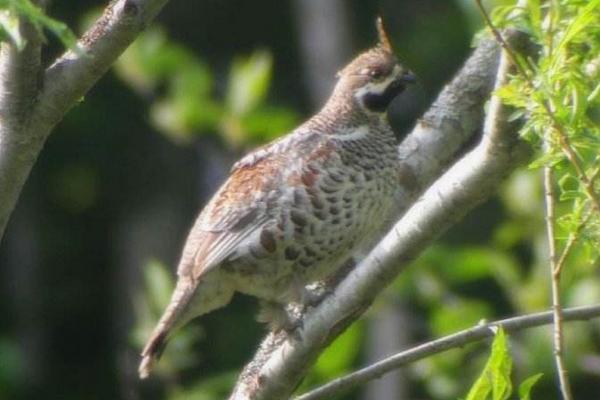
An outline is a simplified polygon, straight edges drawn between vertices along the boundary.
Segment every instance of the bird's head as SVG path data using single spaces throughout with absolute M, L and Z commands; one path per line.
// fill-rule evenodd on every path
M 357 57 L 348 65 L 338 73 L 339 80 L 336 86 L 335 92 L 343 92 L 345 96 L 352 95 L 359 106 L 369 113 L 384 113 L 393 99 L 405 89 L 407 84 L 415 83 L 416 79 L 412 72 L 400 64 L 394 54 L 388 38 L 384 30 L 381 18 L 377 18 L 377 24 L 379 43 L 374 47 L 364 52 Z

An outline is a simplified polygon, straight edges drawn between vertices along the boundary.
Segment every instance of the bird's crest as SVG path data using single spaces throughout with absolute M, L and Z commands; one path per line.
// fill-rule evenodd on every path
M 376 20 L 376 24 L 378 35 L 379 42 L 378 45 L 384 50 L 390 53 L 394 53 L 388 36 L 385 30 L 382 18 L 379 16 Z
M 336 73 L 336 78 L 340 78 L 344 72 L 350 69 L 353 64 L 355 64 L 356 60 L 360 59 L 362 56 L 370 54 L 370 55 L 385 54 L 393 56 L 393 50 L 388 36 L 384 28 L 383 21 L 381 17 L 377 17 L 376 22 L 376 26 L 378 34 L 378 42 L 376 46 L 364 52 L 353 60 L 351 63 L 341 70 Z

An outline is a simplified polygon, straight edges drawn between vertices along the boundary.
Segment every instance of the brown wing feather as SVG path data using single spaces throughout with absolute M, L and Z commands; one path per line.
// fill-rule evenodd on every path
M 293 172 L 292 164 L 299 163 L 295 156 L 302 155 L 309 160 L 327 158 L 331 151 L 331 143 L 319 135 L 308 131 L 277 140 L 250 153 L 234 165 L 229 178 L 211 200 L 199 216 L 189 235 L 178 270 L 179 276 L 190 276 L 195 280 L 233 255 L 240 244 L 253 233 L 261 228 L 278 213 L 275 203 L 269 204 L 269 200 L 278 195 L 281 189 L 285 184 L 282 170 Z M 302 170 L 302 165 L 297 165 L 297 170 Z
M 255 231 L 263 226 L 269 219 L 271 214 L 267 208 L 266 200 L 269 193 L 280 186 L 281 174 L 276 166 L 278 156 L 272 153 L 267 156 L 261 156 L 256 162 L 239 164 L 233 171 L 229 178 L 215 195 L 199 216 L 188 237 L 178 269 L 178 275 L 183 276 L 191 276 L 196 280 L 205 273 L 215 267 L 234 254 L 238 246 Z

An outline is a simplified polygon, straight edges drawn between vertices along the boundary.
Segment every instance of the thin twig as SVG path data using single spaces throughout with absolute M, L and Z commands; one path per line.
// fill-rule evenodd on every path
M 553 130 L 558 134 L 558 141 L 563 152 L 574 168 L 579 179 L 583 184 L 587 195 L 590 199 L 596 211 L 600 213 L 600 198 L 593 188 L 593 183 L 588 177 L 575 151 L 571 146 L 568 134 L 557 118 L 553 110 L 551 99 L 540 102 L 551 121 Z M 531 90 L 535 90 L 535 84 L 526 69 L 520 62 L 513 49 L 505 40 L 500 32 L 494 25 L 482 4 L 480 0 L 475 1 L 486 23 L 492 32 L 497 41 L 506 51 L 511 58 L 518 71 L 523 77 Z
M 563 320 L 560 287 L 560 280 L 562 268 L 558 265 L 554 224 L 555 222 L 555 195 L 553 185 L 553 171 L 551 167 L 546 166 L 544 169 L 544 180 L 546 211 L 546 228 L 549 252 L 549 258 L 551 278 L 552 303 L 553 311 L 553 320 L 554 354 L 560 389 L 564 400 L 572 400 L 571 388 L 563 356 L 564 341 L 563 338 Z
M 600 174 L 600 167 L 597 167 L 595 171 L 594 171 L 590 177 L 591 184 L 593 185 L 595 181 L 598 177 Z
M 480 0 L 475 0 L 476 3 L 487 25 L 490 29 L 496 40 L 508 54 L 512 62 L 515 66 L 521 75 L 522 75 L 529 81 L 530 77 L 526 69 L 523 67 L 511 46 L 506 42 L 502 35 L 492 22 L 491 19 L 487 13 Z M 533 83 L 531 82 L 531 83 L 533 87 Z
M 547 56 L 551 56 L 554 49 L 554 42 L 553 38 L 554 38 L 555 19 L 556 1 L 554 0 L 549 0 L 549 7 L 547 15 L 548 21 L 548 26 L 545 37 L 546 41 L 547 51 Z
M 480 325 L 420 345 L 389 357 L 369 366 L 334 380 L 322 386 L 293 399 L 296 400 L 307 400 L 328 399 L 335 395 L 371 380 L 376 379 L 389 372 L 406 365 L 452 349 L 459 348 L 495 335 L 496 327 L 501 327 L 508 332 L 515 332 L 552 323 L 553 319 L 553 310 L 510 318 Z M 600 305 L 594 305 L 572 308 L 563 310 L 563 317 L 565 321 L 585 320 L 600 317 Z
M 583 229 L 587 224 L 591 217 L 593 213 L 589 211 L 580 222 L 574 231 L 570 233 L 566 244 L 555 266 L 553 273 L 560 275 L 567 258 L 580 236 L 580 234 Z

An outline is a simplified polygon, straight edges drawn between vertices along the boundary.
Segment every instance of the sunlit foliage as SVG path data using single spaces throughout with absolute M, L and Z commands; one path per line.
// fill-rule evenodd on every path
M 29 0 L 0 0 L 0 41 L 10 41 L 20 50 L 26 45 L 26 41 L 21 32 L 23 20 L 30 24 L 42 35 L 44 30 L 48 30 L 60 40 L 66 48 L 75 49 L 77 39 L 73 32 L 62 22 L 47 16 L 39 7 L 35 5 Z

